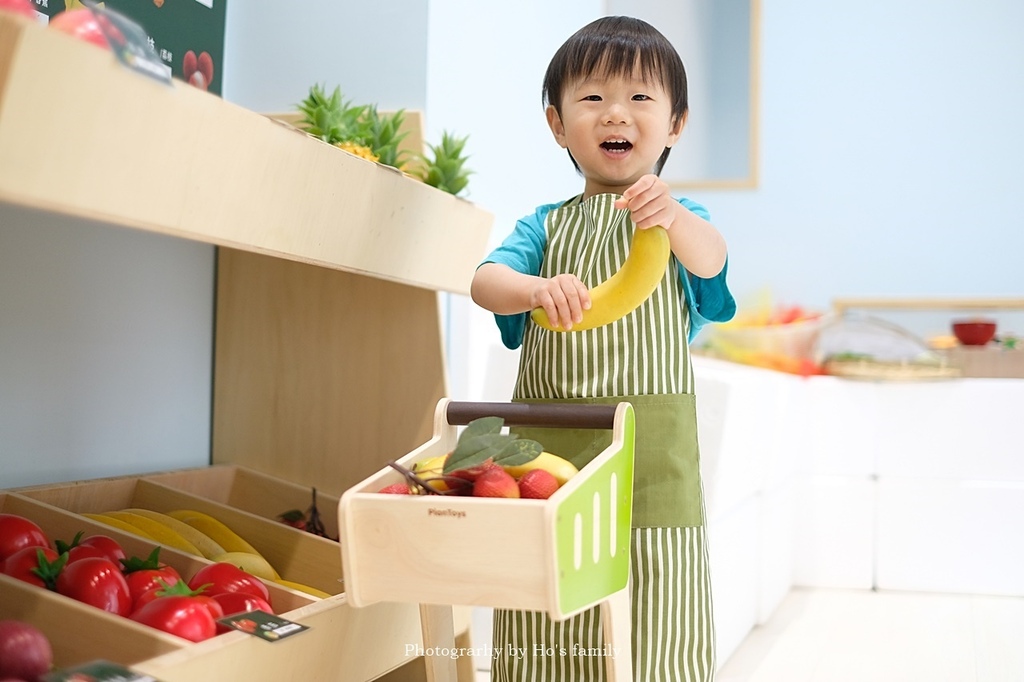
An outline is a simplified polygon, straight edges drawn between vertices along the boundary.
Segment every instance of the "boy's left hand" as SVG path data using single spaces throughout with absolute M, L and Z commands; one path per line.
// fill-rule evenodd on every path
M 678 203 L 671 195 L 669 187 L 662 179 L 655 175 L 650 174 L 642 177 L 624 192 L 622 197 L 614 203 L 614 208 L 630 210 L 632 218 L 639 229 L 646 229 L 657 225 L 669 230 L 677 214 Z

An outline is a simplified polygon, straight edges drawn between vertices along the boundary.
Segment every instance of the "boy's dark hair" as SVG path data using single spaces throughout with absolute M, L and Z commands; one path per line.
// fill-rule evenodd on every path
M 688 111 L 687 79 L 682 61 L 672 44 L 655 28 L 643 20 L 621 16 L 611 16 L 597 19 L 576 32 L 557 51 L 549 64 L 543 81 L 542 98 L 544 106 L 552 105 L 561 117 L 562 91 L 567 84 L 593 76 L 631 76 L 638 63 L 643 79 L 648 82 L 660 82 L 671 97 L 672 123 L 677 123 Z M 656 174 L 660 174 L 671 148 L 666 148 L 653 169 Z M 578 172 L 580 167 L 570 153 L 570 157 Z

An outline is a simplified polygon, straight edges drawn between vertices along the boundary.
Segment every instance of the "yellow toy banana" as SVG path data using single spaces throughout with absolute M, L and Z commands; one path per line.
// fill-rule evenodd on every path
M 414 464 L 413 471 L 422 478 L 434 480 L 428 480 L 427 484 L 436 490 L 442 492 L 448 490 L 449 486 L 440 477 L 443 473 L 443 468 L 449 453 L 427 459 Z M 417 486 L 415 489 L 420 490 Z
M 92 520 L 116 529 L 142 537 L 148 540 L 156 540 L 152 536 L 137 527 L 125 522 L 103 514 L 89 513 L 82 513 L 81 515 Z
M 215 518 L 205 513 L 190 509 L 169 511 L 167 515 L 192 526 L 212 539 L 227 552 L 240 552 L 261 555 L 255 548 L 222 522 Z
M 231 564 L 254 576 L 271 581 L 276 581 L 282 578 L 266 559 L 260 555 L 247 552 L 243 552 L 233 551 L 224 553 L 210 559 L 215 562 L 222 562 Z
M 139 508 L 129 508 L 122 511 L 131 513 L 148 518 L 155 522 L 160 523 L 176 532 L 197 548 L 205 558 L 210 559 L 225 552 L 225 549 L 208 536 L 191 526 L 179 520 L 162 513 L 147 509 Z
M 140 529 L 161 544 L 197 556 L 203 556 L 198 548 L 174 530 L 158 522 L 131 512 L 123 511 L 106 511 L 105 515 L 124 522 Z
M 553 475 L 560 486 L 578 473 L 578 468 L 566 459 L 545 451 L 532 460 L 518 466 L 503 466 L 506 472 L 517 479 L 527 472 L 534 469 L 544 469 Z
M 619 270 L 605 281 L 590 290 L 591 308 L 583 311 L 582 321 L 574 324 L 570 330 L 551 324 L 543 308 L 535 308 L 531 314 L 533 320 L 542 327 L 550 331 L 578 331 L 591 329 L 611 323 L 633 311 L 653 293 L 664 276 L 671 251 L 667 231 L 661 227 L 652 227 L 647 229 L 635 229 L 629 253 Z
M 310 586 L 282 579 L 274 580 L 274 582 L 288 588 L 302 592 L 323 599 L 330 598 L 332 595 L 326 592 Z

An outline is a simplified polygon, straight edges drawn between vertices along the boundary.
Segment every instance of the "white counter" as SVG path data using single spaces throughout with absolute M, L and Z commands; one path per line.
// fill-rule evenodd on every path
M 695 356 L 700 437 L 711 548 L 712 575 L 721 661 L 726 659 L 754 625 L 765 622 L 792 585 L 1024 595 L 1024 534 L 1018 526 L 1024 517 L 1024 379 L 966 379 L 905 383 L 862 382 L 824 376 L 806 378 Z

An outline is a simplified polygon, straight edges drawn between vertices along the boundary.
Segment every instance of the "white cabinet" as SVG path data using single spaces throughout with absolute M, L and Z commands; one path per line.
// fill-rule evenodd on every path
M 827 376 L 803 378 L 698 356 L 694 358 L 705 492 L 709 518 L 712 576 L 722 661 L 730 655 L 739 633 L 765 621 L 791 586 L 914 590 L 1024 596 L 1024 579 L 1017 568 L 1024 563 L 1024 538 L 1017 525 L 1024 516 L 1024 433 L 1018 411 L 1024 400 L 1024 379 L 960 379 L 931 382 L 881 383 L 846 380 Z

